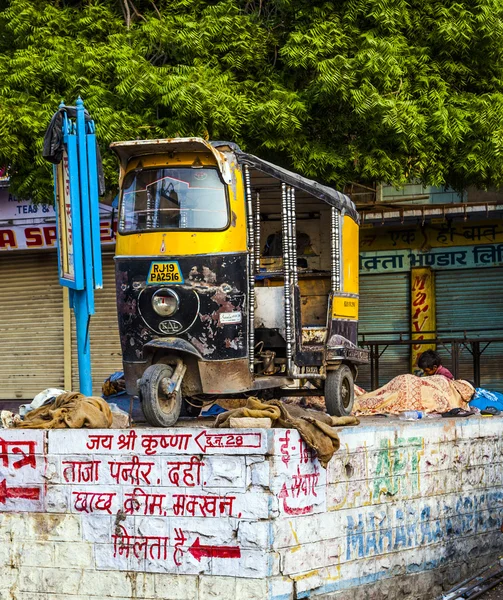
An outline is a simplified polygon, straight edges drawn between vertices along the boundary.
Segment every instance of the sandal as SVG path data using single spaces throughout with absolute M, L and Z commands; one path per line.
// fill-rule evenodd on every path
M 460 408 L 454 408 L 449 411 L 444 413 L 442 413 L 442 417 L 448 418 L 449 417 L 467 417 L 471 416 L 475 414 L 474 412 L 465 410 Z

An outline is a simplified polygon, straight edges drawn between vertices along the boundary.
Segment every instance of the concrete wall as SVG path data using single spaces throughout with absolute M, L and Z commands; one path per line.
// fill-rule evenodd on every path
M 190 429 L 114 431 L 1 431 L 0 440 L 0 600 L 81 600 L 88 598 L 191 600 L 292 600 L 296 598 L 425 598 L 494 557 L 503 547 L 500 530 L 503 502 L 503 419 L 472 418 L 464 420 L 371 421 L 368 425 L 341 430 L 341 448 L 325 471 L 309 453 L 295 430 L 212 430 Z

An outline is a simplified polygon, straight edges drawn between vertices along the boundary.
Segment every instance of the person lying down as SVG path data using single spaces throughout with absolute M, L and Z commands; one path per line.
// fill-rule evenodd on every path
M 405 411 L 414 410 L 430 413 L 444 413 L 456 408 L 460 408 L 464 410 L 469 410 L 468 403 L 476 390 L 469 382 L 462 380 L 451 380 L 442 375 L 435 375 L 427 377 L 420 377 L 410 374 L 404 374 L 396 377 L 377 390 L 356 396 L 353 410 L 353 414 L 360 416 L 378 414 L 398 414 Z

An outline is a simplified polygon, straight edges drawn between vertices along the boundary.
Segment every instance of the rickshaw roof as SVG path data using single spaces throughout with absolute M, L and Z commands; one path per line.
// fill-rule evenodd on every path
M 359 215 L 354 204 L 349 197 L 333 188 L 324 185 L 255 156 L 241 151 L 235 143 L 223 141 L 210 142 L 201 138 L 173 138 L 149 140 L 137 140 L 111 143 L 110 147 L 117 155 L 124 169 L 130 159 L 136 157 L 180 151 L 187 152 L 200 152 L 204 150 L 211 152 L 217 161 L 220 171 L 225 182 L 229 185 L 232 180 L 229 161 L 225 153 L 232 152 L 240 164 L 247 165 L 256 171 L 260 172 L 260 176 L 253 177 L 253 184 L 261 187 L 272 185 L 275 180 L 279 180 L 299 190 L 301 194 L 297 194 L 297 198 L 304 192 L 346 213 L 359 223 Z
M 277 179 L 330 205 L 333 206 L 349 215 L 359 224 L 359 215 L 354 204 L 349 197 L 333 188 L 324 185 L 255 156 L 238 150 L 235 153 L 238 160 L 241 164 L 245 164 L 265 175 L 254 182 L 255 185 L 259 187 Z

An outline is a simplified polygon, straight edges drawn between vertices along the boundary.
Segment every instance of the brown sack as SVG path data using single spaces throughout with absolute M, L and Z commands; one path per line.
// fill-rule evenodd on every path
M 33 429 L 89 428 L 95 429 L 111 427 L 112 421 L 112 413 L 106 401 L 98 397 L 87 397 L 75 391 L 59 395 L 51 404 L 43 406 L 28 413 L 23 421 L 15 425 L 16 428 Z

